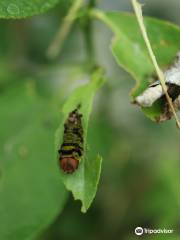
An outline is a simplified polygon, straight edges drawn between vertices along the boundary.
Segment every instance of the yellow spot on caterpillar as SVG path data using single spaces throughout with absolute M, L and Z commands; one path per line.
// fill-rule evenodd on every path
M 63 148 L 61 149 L 66 150 L 73 150 L 74 148 L 74 146 L 63 146 Z

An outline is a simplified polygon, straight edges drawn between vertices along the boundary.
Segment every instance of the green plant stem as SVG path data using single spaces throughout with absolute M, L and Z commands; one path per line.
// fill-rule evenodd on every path
M 92 28 L 92 24 L 89 20 L 88 22 L 84 29 L 84 37 L 86 48 L 88 59 L 88 60 L 90 63 L 91 64 L 93 63 L 94 59 L 94 48 L 93 43 Z
M 89 0 L 89 4 L 88 4 L 90 8 L 94 8 L 96 5 L 96 0 Z
M 97 1 L 93 0 L 89 0 L 89 2 L 87 6 L 88 13 L 87 14 L 86 24 L 84 26 L 84 36 L 86 47 L 87 54 L 89 63 L 92 67 L 93 66 L 95 61 L 94 58 L 95 60 L 95 52 L 93 40 L 93 26 L 92 19 L 89 13 L 91 12 L 91 9 L 95 8 L 95 2 Z
M 47 56 L 49 59 L 53 59 L 57 57 L 60 53 L 62 49 L 64 43 L 70 31 L 74 21 L 76 19 L 77 15 L 78 12 L 84 1 L 82 0 L 74 0 L 74 1 L 66 17 L 65 17 L 63 22 L 56 34 L 52 42 L 48 48 L 47 51 Z

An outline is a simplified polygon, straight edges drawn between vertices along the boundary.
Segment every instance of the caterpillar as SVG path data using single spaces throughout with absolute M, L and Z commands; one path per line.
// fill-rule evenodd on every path
M 59 156 L 59 162 L 61 169 L 65 172 L 69 174 L 74 172 L 78 167 L 81 156 L 82 158 L 83 152 L 83 134 L 82 119 L 82 114 L 79 113 L 80 104 L 76 109 L 69 113 L 69 115 L 66 121 L 65 120 L 64 129 L 63 142 L 61 145 L 60 149 L 58 150 Z

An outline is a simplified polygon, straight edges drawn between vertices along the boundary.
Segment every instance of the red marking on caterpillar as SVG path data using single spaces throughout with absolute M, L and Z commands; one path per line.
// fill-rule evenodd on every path
M 69 174 L 70 173 L 72 173 L 78 168 L 79 162 L 78 160 L 72 157 L 65 157 L 63 158 L 62 158 L 60 162 L 60 166 L 63 170 L 65 172 Z

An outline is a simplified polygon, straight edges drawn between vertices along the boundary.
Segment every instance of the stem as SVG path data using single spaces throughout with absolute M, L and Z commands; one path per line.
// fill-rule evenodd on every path
M 147 33 L 143 20 L 142 9 L 141 4 L 139 4 L 137 0 L 131 0 L 137 19 L 141 32 L 141 33 L 143 37 L 149 53 L 151 59 L 156 71 L 158 76 L 163 90 L 166 97 L 168 103 L 175 118 L 178 127 L 180 130 L 180 123 L 175 110 L 171 99 L 169 96 L 165 82 L 164 75 L 162 71 L 158 65 L 157 61 L 152 49 Z
M 93 26 L 91 17 L 89 13 L 90 13 L 91 9 L 92 9 L 96 6 L 95 5 L 96 0 L 89 0 L 89 2 L 87 6 L 87 11 L 88 9 L 86 23 L 84 26 L 84 35 L 86 47 L 88 58 L 91 65 L 95 64 L 94 63 L 94 56 L 95 54 L 93 40 Z
M 89 0 L 89 4 L 87 5 L 91 8 L 94 8 L 96 5 L 96 0 Z
M 53 59 L 56 58 L 61 51 L 66 38 L 70 31 L 74 21 L 76 19 L 78 11 L 82 5 L 83 4 L 83 0 L 74 0 L 74 2 L 69 10 L 69 11 L 62 24 L 56 34 L 52 42 L 49 46 L 47 50 L 47 56 L 49 59 Z

